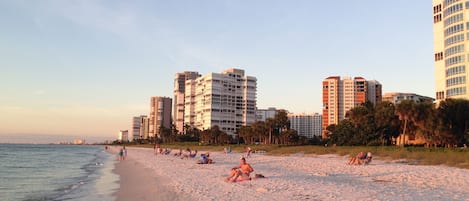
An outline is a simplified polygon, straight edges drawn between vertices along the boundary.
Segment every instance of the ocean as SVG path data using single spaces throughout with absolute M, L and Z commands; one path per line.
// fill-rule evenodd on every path
M 0 144 L 0 200 L 5 201 L 61 201 L 65 200 L 70 201 L 107 201 L 116 200 L 112 194 L 119 188 L 119 176 L 112 172 L 116 161 L 115 156 L 104 151 L 104 146 L 71 145 L 21 144 Z

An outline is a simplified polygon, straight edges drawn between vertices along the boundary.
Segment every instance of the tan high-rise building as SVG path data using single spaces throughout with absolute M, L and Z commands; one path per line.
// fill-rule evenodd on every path
M 132 132 L 133 140 L 143 139 L 147 139 L 148 137 L 148 117 L 145 115 L 140 115 L 142 116 L 137 116 L 133 117 L 132 126 Z
M 175 74 L 174 85 L 174 99 L 173 112 L 173 121 L 178 131 L 183 133 L 185 132 L 184 127 L 184 122 L 185 100 L 185 84 L 187 80 L 194 80 L 199 77 L 201 76 L 198 72 L 194 72 L 186 71 L 184 72 Z
M 185 90 L 185 104 L 184 123 L 202 130 L 212 128 L 215 124 L 223 131 L 230 135 L 234 135 L 237 129 L 242 126 L 249 125 L 255 122 L 256 114 L 256 104 L 257 78 L 250 76 L 246 76 L 244 70 L 231 68 L 220 73 L 210 73 L 194 80 L 187 80 Z
M 435 73 L 435 79 L 436 101 L 438 102 L 447 98 L 460 98 L 469 99 L 469 95 L 466 91 L 469 86 L 468 78 L 469 74 L 465 67 L 469 64 L 469 47 L 466 46 L 469 40 L 469 36 L 467 33 L 469 26 L 469 2 L 460 0 L 433 0 L 433 17 L 434 51 Z
M 149 137 L 159 137 L 159 131 L 161 127 L 170 128 L 171 128 L 172 123 L 171 118 L 171 113 L 172 99 L 167 97 L 151 97 L 150 104 L 149 126 Z
M 375 80 L 368 81 L 361 77 L 352 78 L 348 77 L 341 79 L 340 76 L 333 76 L 326 78 L 323 82 L 323 94 L 322 92 L 323 102 L 322 127 L 322 137 L 327 139 L 326 132 L 326 127 L 332 124 L 337 124 L 344 119 L 347 112 L 353 108 L 368 101 L 374 104 L 381 102 L 382 96 L 382 87 L 380 83 Z

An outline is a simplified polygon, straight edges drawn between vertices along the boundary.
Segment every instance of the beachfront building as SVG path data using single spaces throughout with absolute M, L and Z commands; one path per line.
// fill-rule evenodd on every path
M 234 136 L 237 129 L 243 126 L 252 124 L 256 118 L 256 102 L 257 80 L 255 77 L 245 75 L 245 71 L 240 69 L 231 68 L 226 70 L 221 73 L 210 73 L 193 80 L 187 80 L 185 88 L 185 100 L 184 123 L 188 125 L 202 130 L 209 129 L 216 125 L 223 131 L 230 135 Z
M 467 11 L 469 11 L 469 2 L 457 0 L 433 0 L 433 19 L 434 23 L 433 27 L 434 41 L 434 54 L 436 102 L 449 98 L 458 98 L 469 99 L 469 95 L 467 90 L 469 87 L 469 71 L 466 70 L 466 66 L 469 66 L 469 49 L 466 45 L 468 44 L 469 38 L 467 31 L 469 27 L 469 20 Z
M 133 117 L 132 126 L 132 132 L 133 140 L 141 139 L 147 139 L 148 137 L 148 118 L 146 115 L 143 115 L 139 116 Z M 146 138 L 145 137 L 146 135 Z
M 288 117 L 290 121 L 290 128 L 296 130 L 299 136 L 304 136 L 308 138 L 312 138 L 316 136 L 321 138 L 322 134 L 322 115 L 318 114 L 319 113 L 311 114 L 295 114 L 289 113 Z
M 271 118 L 273 119 L 277 113 L 277 109 L 274 107 L 270 107 L 266 109 L 257 109 L 256 112 L 256 120 L 254 121 L 266 121 L 266 119 Z
M 129 141 L 128 136 L 128 130 L 120 130 L 119 134 L 118 135 L 118 141 L 121 142 L 127 142 Z
M 416 103 L 429 101 L 433 102 L 435 99 L 430 97 L 424 96 L 419 95 L 414 93 L 410 93 L 392 92 L 387 92 L 389 93 L 384 93 L 382 97 L 382 101 L 385 101 L 390 102 L 396 105 L 400 103 L 401 101 L 406 100 L 410 100 L 416 102 Z
M 176 73 L 174 81 L 174 92 L 173 117 L 173 121 L 177 130 L 180 132 L 185 133 L 184 126 L 185 98 L 185 91 L 186 81 L 189 80 L 193 80 L 201 76 L 198 72 L 185 71 L 181 73 Z
M 345 118 L 346 113 L 351 109 L 368 101 L 374 104 L 381 102 L 382 96 L 382 86 L 377 80 L 367 80 L 361 77 L 349 78 L 351 77 L 345 77 L 341 80 L 340 76 L 332 76 L 323 80 L 322 96 L 323 100 L 322 129 L 322 137 L 327 139 L 326 132 L 326 127 L 332 124 L 337 124 Z
M 172 99 L 168 97 L 162 97 L 156 96 L 158 97 L 151 97 L 150 104 L 149 127 L 149 137 L 160 137 L 159 134 L 160 130 L 162 127 L 170 129 L 172 124 L 171 117 L 171 113 Z

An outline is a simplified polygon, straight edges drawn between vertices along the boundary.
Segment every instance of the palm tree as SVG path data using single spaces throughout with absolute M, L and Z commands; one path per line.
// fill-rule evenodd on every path
M 397 105 L 396 109 L 396 113 L 401 121 L 404 121 L 403 133 L 401 134 L 403 135 L 401 138 L 402 142 L 401 145 L 404 146 L 405 142 L 405 138 L 408 124 L 411 119 L 411 114 L 412 116 L 414 106 L 414 102 L 410 100 L 403 100 Z

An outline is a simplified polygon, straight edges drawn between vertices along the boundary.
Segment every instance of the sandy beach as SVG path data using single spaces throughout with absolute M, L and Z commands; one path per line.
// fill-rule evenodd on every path
M 246 160 L 254 167 L 254 174 L 264 174 L 265 178 L 233 183 L 224 182 L 224 178 L 228 175 L 230 168 L 239 164 L 239 160 L 243 153 L 236 153 L 226 154 L 219 152 L 209 152 L 216 164 L 195 164 L 198 158 L 184 159 L 171 155 L 155 155 L 152 149 L 130 147 L 127 159 L 118 163 L 115 172 L 120 175 L 120 188 L 116 195 L 118 200 L 238 200 L 465 200 L 469 200 L 469 170 L 442 166 L 423 166 L 411 165 L 401 161 L 387 161 L 374 159 L 371 164 L 364 166 L 351 166 L 346 164 L 348 157 L 332 155 L 308 155 L 298 154 L 287 156 L 269 156 L 261 154 L 254 154 Z M 113 147 L 110 151 L 117 153 L 118 147 Z

